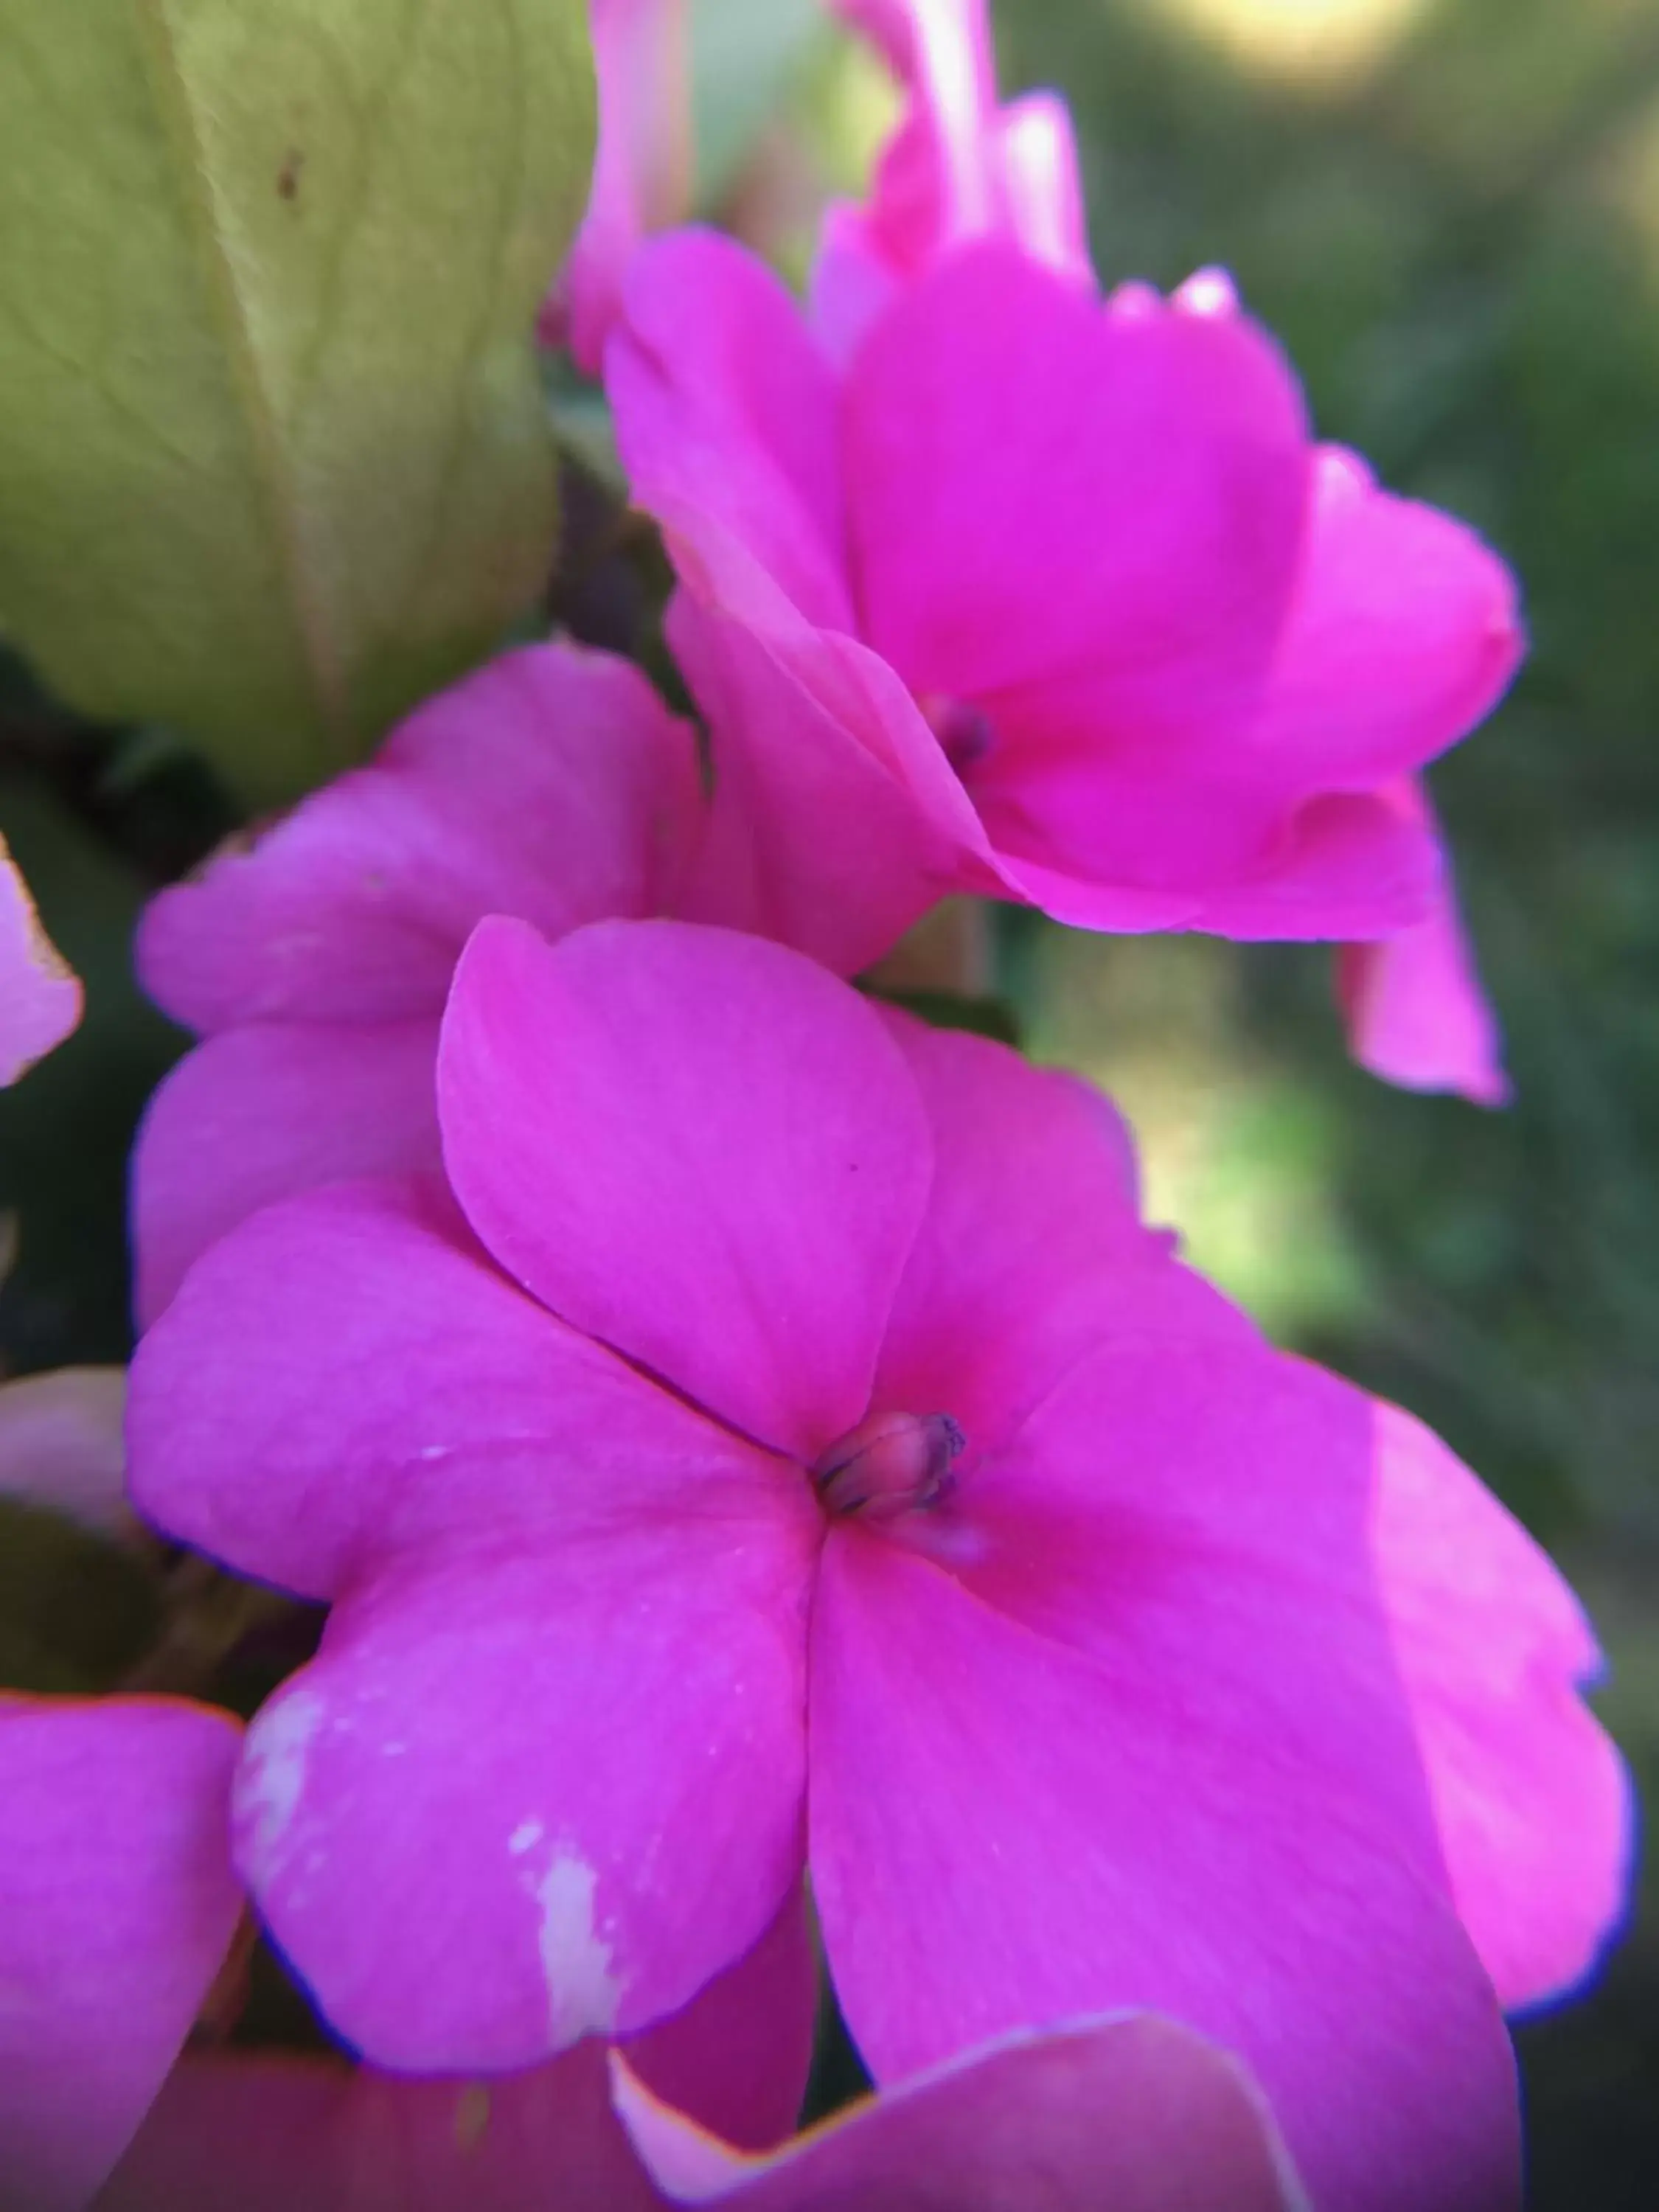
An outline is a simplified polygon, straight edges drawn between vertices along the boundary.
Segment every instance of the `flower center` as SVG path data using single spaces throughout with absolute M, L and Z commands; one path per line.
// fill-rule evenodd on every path
M 939 740 L 953 770 L 963 779 L 988 755 L 995 742 L 995 733 L 990 719 L 982 709 L 969 702 L 938 695 L 920 701 L 924 716 Z
M 872 1415 L 823 1453 L 812 1470 L 812 1480 L 826 1511 L 838 1516 L 861 1515 L 871 1520 L 890 1520 L 914 1509 L 932 1507 L 948 1496 L 955 1483 L 951 1468 L 965 1446 L 963 1431 L 949 1414 L 914 1415 L 902 1413 Z

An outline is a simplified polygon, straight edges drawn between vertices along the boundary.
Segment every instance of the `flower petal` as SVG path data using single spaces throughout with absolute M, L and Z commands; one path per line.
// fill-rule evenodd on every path
M 593 178 L 587 210 L 540 324 L 544 341 L 567 340 L 578 365 L 591 377 L 599 374 L 606 340 L 619 315 L 623 283 L 632 256 L 651 229 L 679 218 L 690 198 L 692 161 L 690 72 L 685 0 L 594 0 L 591 17 L 599 100 L 599 133 Z
M 9 2212 L 78 2212 L 119 2158 L 181 2046 L 228 1948 L 242 1906 L 224 1844 L 227 1794 L 240 1731 L 228 1716 L 162 1700 L 48 1701 L 0 1698 L 0 2197 Z
M 0 837 L 0 1086 L 15 1083 L 32 1065 L 61 1043 L 77 1026 L 82 1008 L 82 987 L 44 933 L 21 874 L 12 861 L 3 839 Z
M 1337 987 L 1354 1059 L 1377 1076 L 1410 1090 L 1455 1091 L 1480 1106 L 1501 1107 L 1511 1097 L 1496 1018 L 1480 985 L 1443 846 L 1442 881 L 1424 921 L 1380 943 L 1346 945 L 1338 955 Z M 1408 779 L 1382 794 L 1403 819 L 1433 839 L 1438 832 L 1421 781 Z
M 729 2143 L 748 2152 L 769 2149 L 792 2136 L 805 2095 L 812 2060 L 818 2005 L 817 1965 L 804 1886 L 799 1883 L 788 1893 L 773 1923 L 750 1953 L 704 1988 L 686 2008 L 624 2045 L 628 2064 L 658 2099 Z
M 1175 2023 L 1139 2014 L 1017 2038 L 961 2057 L 936 2072 L 860 2104 L 757 2168 L 731 2163 L 720 2172 L 718 2151 L 647 2100 L 618 2069 L 618 2107 L 642 2155 L 671 2196 L 730 2203 L 736 2212 L 819 2212 L 830 2206 L 885 2212 L 948 2203 L 953 2212 L 1302 2212 L 1304 2202 L 1263 2102 L 1236 2062 Z
M 837 712 L 766 639 L 701 605 L 683 590 L 672 603 L 666 623 L 670 641 L 709 724 L 714 778 L 708 832 L 689 881 L 682 908 L 686 918 L 744 928 L 805 952 L 840 975 L 854 975 L 884 957 L 961 873 L 955 842 L 933 821 L 916 784 L 882 750 L 884 720 L 875 702 Z M 938 747 L 906 699 L 889 704 L 915 724 L 915 739 L 934 754 Z M 849 654 L 858 648 L 826 641 L 824 658 L 839 645 Z
M 439 1024 L 430 1017 L 377 1024 L 253 1023 L 209 1037 L 172 1071 L 149 1101 L 135 1150 L 131 1173 L 137 1310 L 143 1327 L 162 1311 L 199 1255 L 261 1207 L 326 1183 L 370 1176 L 439 1171 L 441 1163 L 434 1095 Z
M 649 915 L 668 905 L 685 854 L 701 828 L 701 802 L 693 738 L 630 665 L 606 654 L 549 644 L 505 654 L 430 702 L 398 728 L 372 763 L 318 791 L 247 851 L 230 851 L 210 864 L 202 878 L 164 892 L 149 905 L 139 933 L 138 961 L 145 988 L 177 1021 L 204 1033 L 250 1020 L 391 1021 L 441 1013 L 456 960 L 475 921 L 493 912 L 520 914 L 551 934 L 609 915 Z
M 1304 788 L 1367 789 L 1421 766 L 1468 733 L 1495 706 L 1514 674 L 1523 650 L 1514 579 L 1504 565 L 1466 525 L 1430 507 L 1383 492 L 1357 454 L 1328 446 L 1317 453 L 1310 531 L 1300 580 L 1250 754 L 1267 769 L 1276 758 L 1287 779 Z
M 274 1936 L 336 2029 L 373 2063 L 410 2072 L 500 2070 L 536 2063 L 593 2033 L 634 2033 L 678 2009 L 760 1939 L 801 1869 L 805 1624 L 819 1518 L 805 1483 L 779 1469 L 774 1491 L 735 1507 L 690 1490 L 679 1506 L 573 1540 L 527 1547 L 515 1531 L 480 1525 L 469 1545 L 374 1573 L 334 1609 L 317 1659 L 284 1686 L 252 1724 L 235 1797 L 236 1858 Z
M 660 2205 L 611 2107 L 603 2048 L 594 2044 L 527 2073 L 488 2081 L 400 2080 L 325 2059 L 223 2054 L 188 2057 L 178 2067 L 95 2208 L 97 2212 L 526 2212 L 540 2204 L 629 2212 L 654 2212 Z
M 439 1094 L 447 1172 L 474 1228 L 506 1269 L 574 1325 L 616 1346 L 745 1433 L 809 1460 L 862 1418 L 895 1286 L 925 1206 L 931 1164 L 927 1127 L 909 1074 L 877 1015 L 858 995 L 800 957 L 754 938 L 672 923 L 597 925 L 548 948 L 526 926 L 498 919 L 479 927 L 459 968 L 441 1046 Z
M 131 1492 L 138 1508 L 164 1529 L 248 1574 L 315 1598 L 330 1598 L 374 1558 L 427 1544 L 449 1548 L 479 1533 L 579 1532 L 671 1504 L 684 1492 L 714 1500 L 716 1511 L 773 1495 L 792 1473 L 708 1422 L 523 1295 L 488 1261 L 439 1188 L 370 1184 L 335 1188 L 264 1211 L 210 1251 L 140 1347 L 132 1367 L 128 1425 Z
M 1109 1100 L 1066 1072 L 1035 1069 L 1017 1054 L 980 1037 L 933 1030 L 902 1014 L 886 1018 L 921 1092 L 933 1133 L 935 1166 L 929 1204 L 895 1300 L 873 1396 L 878 1407 L 950 1413 L 967 1438 L 963 1474 L 998 1448 L 1064 1373 L 1112 1327 L 1254 1342 L 1253 1326 L 1204 1283 L 1170 1260 L 1170 1240 L 1140 1226 L 1133 1140 Z
M 744 547 L 809 621 L 847 632 L 854 627 L 841 551 L 844 539 L 836 394 L 829 364 L 780 280 L 734 242 L 700 229 L 684 229 L 652 242 L 634 258 L 624 292 L 624 316 L 605 353 L 605 380 L 622 457 L 636 501 L 710 558 L 721 539 Z
M 1253 708 L 1294 580 L 1308 472 L 1301 399 L 1277 352 L 1249 324 L 1188 316 L 1154 301 L 1133 312 L 1101 307 L 1009 246 L 992 240 L 959 252 L 913 289 L 872 333 L 848 374 L 844 428 L 853 566 L 866 635 L 918 694 L 977 702 L 1012 746 L 1161 747 L 1200 732 L 1211 748 Z
M 1140 1662 L 1132 1577 L 1116 1662 L 1103 1664 L 992 1610 L 918 1554 L 855 1529 L 836 1529 L 826 1547 L 814 1615 L 810 1793 L 811 1867 L 830 1967 L 852 2033 L 878 2079 L 892 2079 L 1019 2023 L 1121 2005 L 1168 2012 L 1236 2052 L 1260 2079 L 1321 2212 L 1468 2212 L 1518 2202 L 1519 2124 L 1513 2063 L 1492 1990 L 1443 1893 L 1371 1826 L 1363 1800 L 1322 1798 L 1230 1686 L 1208 1705 L 1196 1674 L 1169 1675 L 1164 1647 Z M 1324 1691 L 1318 1675 L 1284 1686 L 1277 1707 Z
M 1632 1787 L 1614 1745 L 1586 1707 L 1581 1692 L 1600 1669 L 1601 1657 L 1575 1597 L 1546 1555 L 1483 1486 L 1425 1426 L 1396 1407 L 1376 1404 L 1376 1536 L 1385 1604 L 1420 1741 L 1456 1905 L 1507 2009 L 1562 1996 L 1592 1969 L 1626 1907 L 1634 1847 Z

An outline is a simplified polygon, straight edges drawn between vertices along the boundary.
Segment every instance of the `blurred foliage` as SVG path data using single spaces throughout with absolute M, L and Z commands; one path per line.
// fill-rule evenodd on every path
M 1503 1115 L 1391 1092 L 1346 1063 L 1322 952 L 1069 935 L 1024 915 L 1001 916 L 993 998 L 1012 1001 L 1034 1054 L 1081 1066 L 1119 1092 L 1144 1141 L 1150 1205 L 1269 1328 L 1430 1419 L 1562 1558 L 1586 1596 L 1613 1660 L 1601 1706 L 1649 1791 L 1659 1771 L 1659 0 L 1008 0 L 998 16 L 1006 85 L 1059 84 L 1077 110 L 1102 273 L 1173 283 L 1202 263 L 1225 263 L 1297 362 L 1323 434 L 1363 447 L 1390 483 L 1468 515 L 1513 560 L 1527 586 L 1534 652 L 1512 700 L 1435 775 L 1485 971 L 1505 1025 L 1520 1103 Z M 100 729 L 57 712 L 13 674 L 0 684 L 0 816 L 53 937 L 88 983 L 82 1032 L 0 1103 L 0 1206 L 17 1215 L 18 1260 L 0 1297 L 0 1353 L 13 1370 L 120 1356 L 127 1331 L 120 1263 L 125 1151 L 144 1097 L 179 1044 L 131 985 L 127 933 L 147 890 L 201 855 L 234 817 L 202 766 L 157 731 Z M 891 108 L 873 76 L 792 0 L 698 0 L 705 187 L 726 212 L 765 216 L 768 248 L 798 269 L 813 192 L 845 188 Z M 1598 1989 L 1582 2004 L 1523 2030 L 1536 2212 L 1650 2212 L 1659 2189 L 1659 1898 L 1650 1902 Z M 555 610 L 582 635 L 636 650 L 647 643 L 661 565 L 616 516 L 602 416 L 562 393 L 561 432 L 586 463 L 572 477 Z M 311 1646 L 316 1617 L 291 1610 L 262 1620 L 213 1673 L 213 1692 L 245 1711 Z M 254 2033 L 291 2033 L 296 2002 L 262 1955 Z M 28 1663 L 107 1668 L 134 1614 L 111 1592 L 107 1644 Z M 833 2104 L 854 2076 L 843 2048 L 828 2052 L 814 2095 Z M 51 1574 L 100 1573 L 78 1550 Z M 790 119 L 761 128 L 782 89 Z

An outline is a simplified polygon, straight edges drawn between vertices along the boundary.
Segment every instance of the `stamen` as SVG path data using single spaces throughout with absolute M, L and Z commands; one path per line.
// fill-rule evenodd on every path
M 966 1445 L 963 1433 L 952 1417 L 940 1413 L 921 1417 L 899 1413 L 872 1415 L 826 1451 L 813 1469 L 813 1481 L 826 1510 L 835 1516 L 863 1515 L 866 1519 L 883 1520 L 939 1504 L 954 1487 L 953 1465 Z

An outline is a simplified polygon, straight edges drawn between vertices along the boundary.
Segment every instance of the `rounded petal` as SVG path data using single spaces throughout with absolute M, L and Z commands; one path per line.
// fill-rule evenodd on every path
M 1311 800 L 1296 814 L 1278 850 L 1258 872 L 1237 883 L 1212 889 L 1202 902 L 1193 927 L 1239 940 L 1327 941 L 1334 939 L 1389 937 L 1418 926 L 1431 913 L 1442 884 L 1442 861 L 1437 842 L 1423 824 L 1401 812 L 1389 791 L 1363 794 L 1335 794 Z
M 1260 2080 L 1321 2212 L 1485 2212 L 1519 2202 L 1519 2124 L 1513 2063 L 1492 1992 L 1446 1899 L 1349 1791 L 1323 1796 L 1223 1670 L 1170 1672 L 1162 1650 L 1139 1656 L 1133 1568 L 1126 1564 L 1115 1656 L 1088 1656 L 993 1609 L 917 1553 L 853 1529 L 831 1534 L 814 1609 L 810 1804 L 811 1869 L 831 1971 L 853 2035 L 879 2081 L 896 2078 L 1018 2023 L 1121 2006 L 1169 2013 L 1237 2053 Z M 1297 1693 L 1325 1696 L 1318 1674 L 1282 1685 L 1267 1711 L 1291 1711 Z M 1342 1674 L 1340 1648 L 1322 1671 Z
M 32 1065 L 61 1043 L 77 1027 L 82 1007 L 82 987 L 46 935 L 22 877 L 0 837 L 0 1086 L 15 1083 Z
M 1437 509 L 1382 492 L 1357 455 L 1327 447 L 1317 457 L 1310 536 L 1299 581 L 1249 754 L 1301 790 L 1367 789 L 1420 767 L 1465 736 L 1492 710 L 1510 682 L 1524 650 L 1514 579 L 1506 567 L 1467 526 Z
M 698 2127 L 747 2152 L 768 2150 L 792 2136 L 806 2093 L 812 2060 L 818 2007 L 817 1963 L 804 1886 L 798 1882 L 787 1894 L 773 1923 L 752 1950 L 702 1990 L 686 2008 L 623 2046 L 629 2067 L 662 2103 L 690 2118 Z
M 625 287 L 623 318 L 605 353 L 605 386 L 614 414 L 618 447 L 635 500 L 705 561 L 718 561 L 723 542 L 742 547 L 809 622 L 849 632 L 855 627 L 842 553 L 845 535 L 835 388 L 830 364 L 780 280 L 733 241 L 690 228 L 657 240 L 635 257 Z
M 818 1516 L 802 1482 L 799 1510 L 761 1495 L 744 1510 L 690 1492 L 679 1505 L 575 1540 L 530 1547 L 481 1522 L 467 1545 L 373 1574 L 333 1611 L 317 1659 L 287 1683 L 252 1725 L 235 1796 L 236 1860 L 274 1936 L 337 2031 L 371 2062 L 410 2072 L 503 2070 L 556 2055 L 589 2033 L 634 2033 L 678 2010 L 760 1939 L 801 1870 L 805 1616 Z
M 1354 1059 L 1382 1079 L 1413 1091 L 1457 1092 L 1474 1103 L 1493 1108 L 1508 1103 L 1512 1092 L 1503 1066 L 1501 1041 L 1495 1016 L 1482 988 L 1460 914 L 1449 862 L 1442 848 L 1442 881 L 1424 921 L 1381 943 L 1346 945 L 1338 956 L 1337 988 Z M 1421 783 L 1407 780 L 1382 794 L 1404 821 L 1434 838 L 1437 830 Z
M 0 1698 L 0 2197 L 9 2212 L 79 2212 L 120 2156 L 173 2061 L 222 1964 L 242 1907 L 226 1850 L 226 1802 L 240 1730 L 227 1715 L 160 1700 L 38 1701 Z
M 146 1110 L 133 1157 L 131 1202 L 137 1316 L 143 1327 L 162 1311 L 200 1255 L 261 1207 L 326 1183 L 370 1176 L 438 1171 L 442 1164 L 434 1102 L 438 1020 L 428 1017 L 386 1024 L 254 1023 L 212 1036 L 186 1056 L 160 1085 Z
M 926 1122 L 911 1079 L 873 1009 L 798 954 L 750 937 L 672 923 L 598 925 L 549 948 L 526 926 L 497 919 L 479 927 L 459 969 L 440 1050 L 440 1112 L 449 1177 L 474 1229 L 507 1270 L 566 1320 L 634 1358 L 744 1433 L 809 1460 L 863 1416 L 894 1289 L 925 1206 L 931 1164 Z
M 1011 748 L 1153 749 L 1199 734 L 1211 748 L 1254 707 L 1292 586 L 1304 520 L 1308 464 L 1301 399 L 1276 350 L 1246 321 L 1199 319 L 1155 305 L 1134 313 L 1102 307 L 1007 244 L 989 241 L 956 253 L 911 290 L 872 333 L 848 374 L 844 428 L 852 560 L 866 636 L 917 692 L 980 704 Z
M 1302 2212 L 1305 2203 L 1263 2101 L 1236 2061 L 1172 2021 L 1132 2014 L 1018 2038 L 963 2055 L 933 2074 L 865 2101 L 761 2165 L 719 2166 L 719 2152 L 645 2097 L 619 2069 L 617 2105 L 640 2151 L 665 2191 L 679 2197 L 714 2198 L 744 2212 L 908 2212 L 921 2205 L 949 2205 L 953 2212 Z
M 1634 1849 L 1633 1792 L 1615 1746 L 1586 1707 L 1581 1692 L 1600 1670 L 1601 1656 L 1575 1597 L 1547 1556 L 1484 1486 L 1426 1427 L 1398 1408 L 1376 1404 L 1376 1539 L 1385 1603 L 1419 1738 L 1456 1905 L 1506 2008 L 1516 2010 L 1564 1994 L 1591 1971 L 1626 1911 Z
M 689 879 L 682 908 L 685 918 L 746 929 L 802 951 L 840 975 L 854 975 L 881 958 L 962 874 L 959 848 L 949 830 L 932 818 L 922 787 L 884 748 L 885 720 L 912 721 L 915 750 L 926 747 L 924 775 L 933 769 L 937 746 L 906 697 L 865 702 L 852 696 L 840 710 L 764 638 L 679 592 L 669 610 L 667 635 L 708 723 L 714 778 L 708 834 Z M 859 653 L 846 641 L 823 640 L 822 660 Z
M 124 1494 L 125 1453 L 122 1431 L 127 1377 L 123 1368 L 87 1366 L 27 1376 L 0 1385 L 0 1493 L 36 1503 L 104 1534 L 124 1535 L 133 1527 Z
M 656 1509 L 685 1492 L 725 1504 L 786 1492 L 793 1473 L 735 1439 L 526 1297 L 489 1262 L 439 1187 L 364 1184 L 336 1188 L 265 1210 L 211 1249 L 139 1348 L 132 1367 L 128 1425 L 131 1494 L 156 1525 L 246 1573 L 315 1598 L 330 1598 L 375 1557 L 426 1545 L 448 1548 L 480 1530 L 569 1534 Z
M 950 1413 L 967 1441 L 963 1474 L 1001 1445 L 1071 1366 L 1112 1327 L 1254 1342 L 1252 1324 L 1170 1256 L 1169 1240 L 1140 1226 L 1133 1139 L 1109 1100 L 1066 1072 L 1035 1069 L 1018 1054 L 980 1037 L 938 1030 L 895 1012 L 886 1018 L 921 1091 L 933 1139 L 934 1171 L 928 1206 L 893 1304 L 872 1401 L 879 1407 Z
M 198 878 L 154 899 L 140 927 L 137 957 L 144 987 L 176 1020 L 203 1033 L 252 1020 L 393 1021 L 441 1013 L 457 957 L 474 923 L 490 912 L 521 915 L 550 934 L 611 915 L 646 915 L 665 908 L 702 820 L 694 738 L 631 665 L 607 654 L 544 644 L 503 655 L 425 705 L 395 732 L 373 763 L 315 793 L 250 848 L 226 851 Z
M 98 2203 L 95 2212 L 528 2212 L 535 2205 L 568 2206 L 575 2212 L 654 2212 L 660 2205 L 611 2107 L 603 2048 L 593 2045 L 527 2073 L 494 2080 L 404 2081 L 328 2059 L 219 2054 L 186 2058 L 175 2071 Z

